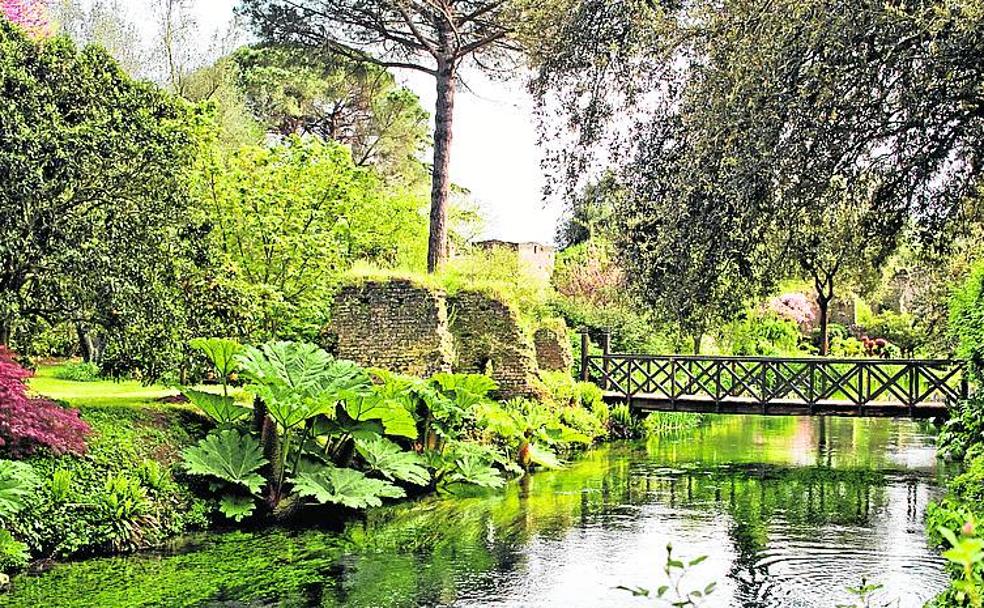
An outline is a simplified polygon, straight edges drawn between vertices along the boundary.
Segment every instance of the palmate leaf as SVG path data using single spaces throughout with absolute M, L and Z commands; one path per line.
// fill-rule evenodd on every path
M 228 518 L 240 523 L 247 517 L 252 514 L 255 509 L 256 505 L 253 498 L 233 495 L 227 495 L 222 497 L 219 507 L 220 512 Z
M 337 403 L 369 391 L 370 379 L 366 371 L 351 361 L 336 360 L 323 350 L 312 344 L 292 342 L 278 342 L 258 348 L 246 348 L 238 358 L 245 377 L 251 381 L 248 390 L 267 403 L 270 416 L 286 429 L 292 428 L 309 419 L 322 414 L 332 417 Z
M 311 497 L 323 504 L 336 504 L 355 509 L 361 509 L 382 505 L 382 498 L 400 498 L 406 495 L 403 489 L 389 482 L 370 478 L 357 470 L 345 468 L 325 467 L 315 472 L 300 472 L 293 481 L 295 490 L 300 496 Z
M 31 497 L 39 483 L 39 479 L 33 468 L 28 463 L 0 460 L 0 518 L 8 518 L 15 515 L 27 506 L 27 502 Z
M 382 424 L 386 434 L 414 439 L 417 437 L 416 419 L 409 408 L 411 404 L 405 399 L 388 397 L 374 394 L 367 396 L 347 400 L 345 404 L 346 413 L 355 421 L 379 420 Z
M 245 418 L 249 415 L 250 410 L 237 404 L 233 397 L 216 394 L 182 387 L 180 392 L 194 405 L 200 409 L 207 415 L 221 425 L 229 424 Z
M 486 459 L 470 455 L 459 457 L 455 462 L 455 468 L 449 477 L 449 481 L 479 486 L 494 489 L 500 488 L 506 483 L 497 469 L 493 468 Z
M 563 465 L 556 455 L 551 450 L 539 446 L 534 443 L 529 443 L 529 454 L 530 462 L 546 469 L 562 469 Z
M 423 486 L 428 484 L 430 480 L 430 475 L 422 458 L 415 453 L 402 450 L 398 445 L 381 436 L 356 439 L 356 449 L 366 462 L 370 469 L 380 473 L 389 479 L 405 481 L 417 485 Z
M 190 346 L 203 353 L 211 362 L 222 377 L 227 378 L 237 369 L 236 357 L 243 351 L 243 346 L 234 340 L 221 338 L 198 338 L 190 341 Z
M 254 494 L 259 492 L 265 481 L 256 471 L 269 462 L 263 457 L 262 448 L 257 440 L 248 435 L 242 435 L 237 431 L 229 429 L 209 435 L 195 446 L 188 448 L 182 453 L 186 469 L 189 474 L 215 477 L 224 481 L 244 487 Z
M 432 381 L 438 385 L 443 392 L 453 394 L 455 402 L 464 409 L 469 409 L 476 404 L 488 398 L 489 394 L 498 388 L 498 384 L 490 377 L 480 374 L 459 374 L 439 373 L 432 377 Z

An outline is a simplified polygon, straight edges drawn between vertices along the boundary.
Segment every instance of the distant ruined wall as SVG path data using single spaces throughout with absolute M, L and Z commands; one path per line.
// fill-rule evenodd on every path
M 562 371 L 570 373 L 573 368 L 574 362 L 573 352 L 569 341 L 566 323 L 561 319 L 556 319 L 536 330 L 534 337 L 534 345 L 539 369 L 547 371 Z
M 539 397 L 536 356 L 532 343 L 521 327 L 516 312 L 502 300 L 483 292 L 466 290 L 449 297 L 451 332 L 455 340 L 455 354 L 454 371 L 462 373 L 489 373 L 499 385 L 498 397 L 506 398 L 517 396 Z
M 345 287 L 335 298 L 329 333 L 337 339 L 336 353 L 338 357 L 355 361 L 361 365 L 384 368 L 394 372 L 428 378 L 435 373 L 451 371 L 454 354 L 452 337 L 448 330 L 448 313 L 444 294 L 415 284 L 406 279 L 389 279 L 382 281 L 370 281 Z
M 500 385 L 496 397 L 541 397 L 542 386 L 537 377 L 540 366 L 548 370 L 571 369 L 573 359 L 563 323 L 553 323 L 537 332 L 536 346 L 521 326 L 516 311 L 500 298 L 478 290 L 465 290 L 448 298 L 442 291 L 422 286 L 405 279 L 366 280 L 344 287 L 335 298 L 328 338 L 337 345 L 333 349 L 338 357 L 355 361 L 363 366 L 384 368 L 394 372 L 425 378 L 441 372 L 488 374 Z

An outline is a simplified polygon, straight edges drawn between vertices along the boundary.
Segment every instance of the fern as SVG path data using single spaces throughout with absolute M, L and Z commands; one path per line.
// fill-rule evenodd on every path
M 189 474 L 215 477 L 227 482 L 245 487 L 252 493 L 258 493 L 265 481 L 256 471 L 269 462 L 263 456 L 262 448 L 257 440 L 248 435 L 240 435 L 236 430 L 225 430 L 219 433 L 211 434 L 194 446 L 185 450 L 183 454 L 186 468 Z
M 382 498 L 400 498 L 406 496 L 403 490 L 389 482 L 370 478 L 357 470 L 345 468 L 325 467 L 316 472 L 305 472 L 298 474 L 294 481 L 294 489 L 301 496 L 311 497 L 323 504 L 336 504 L 355 509 L 361 509 L 382 505 Z

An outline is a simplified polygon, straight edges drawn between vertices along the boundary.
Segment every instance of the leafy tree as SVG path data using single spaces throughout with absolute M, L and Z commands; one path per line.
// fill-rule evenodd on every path
M 418 97 L 409 90 L 398 86 L 392 74 L 384 68 L 362 62 L 356 62 L 339 55 L 325 55 L 300 46 L 269 46 L 265 47 L 244 47 L 232 56 L 239 67 L 239 83 L 252 114 L 270 131 L 285 137 L 291 135 L 312 135 L 351 146 L 354 161 L 358 166 L 374 165 L 384 173 L 406 175 L 420 166 L 416 158 L 428 142 L 427 123 L 429 115 L 421 108 Z
M 980 184 L 982 107 L 979 26 L 982 13 L 978 2 L 889 5 L 871 0 L 857 0 L 837 11 L 815 0 L 784 0 L 763 11 L 759 3 L 737 0 L 720 5 L 708 2 L 657 5 L 642 2 L 588 3 L 567 15 L 559 30 L 571 36 L 551 36 L 553 53 L 540 55 L 535 89 L 546 108 L 561 106 L 561 123 L 574 130 L 575 144 L 566 157 L 568 187 L 580 179 L 593 149 L 606 148 L 607 158 L 626 168 L 625 177 L 641 195 L 634 208 L 651 211 L 630 216 L 620 227 L 659 274 L 636 273 L 650 289 L 684 293 L 680 305 L 719 293 L 724 300 L 708 299 L 726 317 L 741 309 L 734 294 L 749 297 L 766 290 L 784 256 L 796 262 L 784 272 L 805 272 L 816 280 L 819 300 L 832 298 L 833 282 L 881 264 L 907 231 L 915 230 L 928 241 L 945 245 L 947 222 L 967 222 L 964 203 Z M 720 277 L 724 283 L 686 292 L 710 275 Z M 596 43 L 585 42 L 587 25 L 601 33 Z M 620 115 L 643 117 L 634 127 L 614 118 Z M 831 204 L 850 213 L 825 213 Z M 678 201 L 662 208 L 651 200 Z M 667 226 L 682 227 L 679 240 Z M 760 252 L 761 243 L 769 243 L 771 251 Z
M 422 256 L 425 229 L 420 200 L 410 194 L 385 190 L 372 170 L 355 167 L 347 148 L 337 143 L 293 137 L 275 147 L 246 147 L 230 154 L 219 154 L 203 173 L 202 196 L 214 226 L 213 233 L 219 255 L 230 263 L 262 304 L 262 332 L 268 336 L 305 335 L 313 339 L 327 320 L 331 291 L 342 273 L 358 260 L 367 260 L 386 266 L 397 266 Z
M 102 46 L 120 65 L 129 74 L 140 77 L 149 75 L 147 51 L 140 42 L 141 36 L 138 26 L 125 18 L 125 9 L 119 0 L 97 0 L 85 6 L 77 0 L 58 0 L 52 4 L 54 16 L 62 32 L 70 36 L 77 44 L 84 45 L 92 44 Z
M 146 83 L 131 81 L 104 51 L 91 47 L 80 52 L 65 38 L 32 40 L 4 21 L 0 25 L 0 87 L 12 92 L 17 102 L 0 107 L 0 130 L 5 134 L 0 159 L 0 246 L 0 343 L 8 342 L 15 319 L 34 319 L 96 326 L 107 331 L 107 339 L 128 342 L 128 347 L 143 347 L 156 338 L 151 329 L 157 323 L 181 322 L 176 295 L 182 266 L 189 252 L 181 238 L 195 231 L 194 218 L 190 216 L 189 172 L 198 149 L 203 121 L 197 110 Z
M 252 21 L 256 30 L 264 39 L 275 42 L 301 44 L 320 51 L 338 54 L 353 60 L 374 63 L 386 68 L 405 68 L 432 76 L 437 83 L 428 270 L 434 272 L 448 257 L 447 209 L 450 184 L 449 168 L 454 102 L 462 64 L 470 59 L 479 67 L 495 65 L 518 47 L 514 38 L 514 30 L 524 19 L 519 3 L 499 0 L 436 1 L 368 0 L 326 1 L 245 0 L 241 9 Z

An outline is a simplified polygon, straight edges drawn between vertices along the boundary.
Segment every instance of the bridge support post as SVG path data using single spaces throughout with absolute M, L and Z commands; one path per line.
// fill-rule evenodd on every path
M 587 329 L 582 328 L 581 332 L 580 353 L 580 378 L 582 382 L 587 382 L 589 379 L 589 370 L 588 366 L 589 362 L 590 346 L 590 338 Z
M 608 390 L 610 386 L 610 368 L 609 357 L 611 353 L 611 334 L 609 330 L 605 330 L 602 336 L 603 366 L 603 373 L 602 386 L 603 390 Z

